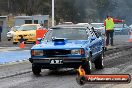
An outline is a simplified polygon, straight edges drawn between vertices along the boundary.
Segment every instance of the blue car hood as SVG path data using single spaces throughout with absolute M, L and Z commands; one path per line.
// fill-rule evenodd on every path
M 31 49 L 71 49 L 80 48 L 84 48 L 86 43 L 89 41 L 87 40 L 68 40 L 63 44 L 55 44 L 55 42 L 53 41 L 48 42 L 44 41 L 46 42 L 41 42 L 41 44 L 34 45 Z

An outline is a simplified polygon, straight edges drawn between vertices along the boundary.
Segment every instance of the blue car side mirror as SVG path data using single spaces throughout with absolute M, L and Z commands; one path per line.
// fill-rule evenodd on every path
M 95 40 L 97 38 L 95 37 L 91 37 L 91 42 Z

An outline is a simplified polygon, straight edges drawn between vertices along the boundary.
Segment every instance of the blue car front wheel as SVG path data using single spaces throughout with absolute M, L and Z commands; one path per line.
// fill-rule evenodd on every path
M 82 65 L 82 67 L 84 70 L 86 74 L 91 74 L 92 64 L 91 59 L 92 59 L 91 55 L 88 59 L 87 57 L 87 60 L 84 61 Z
M 41 69 L 41 67 L 34 64 L 32 64 L 32 71 L 34 75 L 40 75 Z

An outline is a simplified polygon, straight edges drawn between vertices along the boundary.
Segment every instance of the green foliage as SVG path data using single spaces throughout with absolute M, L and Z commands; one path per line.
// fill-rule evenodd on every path
M 123 11 L 122 10 L 122 9 L 126 9 L 121 5 L 125 3 L 128 7 L 132 6 L 131 1 L 132 0 L 54 0 L 55 2 L 55 19 L 58 24 L 60 18 L 63 18 L 64 20 L 64 21 L 81 22 L 89 22 L 90 20 L 103 19 L 105 18 L 107 14 L 110 14 L 116 16 L 121 17 L 119 12 Z M 0 13 L 1 15 L 6 14 L 12 13 L 14 15 L 22 15 L 20 14 L 33 15 L 40 14 L 47 15 L 47 14 L 51 16 L 52 0 L 0 0 Z M 116 9 L 118 8 L 119 10 L 121 7 L 121 11 L 117 11 Z M 132 9 L 130 8 L 129 9 L 129 11 L 132 12 Z M 125 13 L 124 14 L 122 13 L 121 15 L 124 15 Z M 122 4 L 118 4 L 118 2 L 120 3 Z
M 55 4 L 55 13 L 56 21 L 59 22 L 59 19 L 62 18 L 65 20 L 63 21 L 70 21 L 74 22 L 75 21 L 75 17 L 74 19 L 76 13 L 76 9 L 75 9 L 73 4 L 74 4 L 76 0 L 66 0 L 68 1 L 64 0 L 54 0 L 56 1 Z
M 101 18 L 102 18 L 104 14 L 104 11 L 105 13 L 109 5 L 109 1 L 107 0 L 95 0 L 96 2 L 96 8 L 99 14 L 97 15 Z

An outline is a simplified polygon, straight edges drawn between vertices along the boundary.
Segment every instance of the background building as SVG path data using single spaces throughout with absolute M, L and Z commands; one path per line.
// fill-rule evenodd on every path
M 34 15 L 32 16 L 18 16 L 14 17 L 14 26 L 19 26 L 25 24 L 41 24 L 43 27 L 48 28 L 49 26 L 49 15 Z

